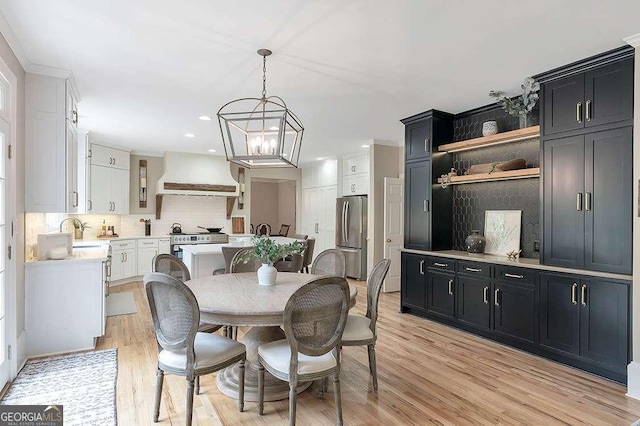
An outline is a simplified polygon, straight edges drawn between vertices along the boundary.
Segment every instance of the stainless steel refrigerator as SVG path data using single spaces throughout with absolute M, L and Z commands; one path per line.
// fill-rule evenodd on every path
M 342 251 L 346 260 L 347 276 L 360 280 L 365 280 L 367 275 L 367 196 L 346 196 L 348 197 L 337 198 L 336 211 L 336 248 Z

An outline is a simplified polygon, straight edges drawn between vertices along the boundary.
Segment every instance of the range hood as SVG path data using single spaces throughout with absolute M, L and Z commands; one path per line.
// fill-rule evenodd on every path
M 157 183 L 156 194 L 156 219 L 160 218 L 163 196 L 174 195 L 201 196 L 220 196 L 227 197 L 227 204 L 229 212 L 229 202 L 233 203 L 239 194 L 239 183 L 231 176 L 230 164 L 225 157 L 208 155 L 173 152 L 166 152 L 164 158 L 164 166 L 163 173 Z

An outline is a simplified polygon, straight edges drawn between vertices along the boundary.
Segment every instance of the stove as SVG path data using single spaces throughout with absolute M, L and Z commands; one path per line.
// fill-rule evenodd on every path
M 192 233 L 170 234 L 170 245 L 185 244 L 183 245 L 192 244 L 215 244 L 228 243 L 229 239 L 228 235 L 224 233 L 203 233 Z

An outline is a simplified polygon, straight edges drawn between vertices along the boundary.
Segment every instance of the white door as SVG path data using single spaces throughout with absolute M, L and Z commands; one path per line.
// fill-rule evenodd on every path
M 7 358 L 8 333 L 9 321 L 7 314 L 7 302 L 9 299 L 9 271 L 7 267 L 7 255 L 11 238 L 11 222 L 7 223 L 7 192 L 10 186 L 7 180 L 8 175 L 6 158 L 7 148 L 10 141 L 10 125 L 4 120 L 0 118 L 0 142 L 1 146 L 0 155 L 0 387 L 4 387 L 10 376 L 10 364 Z
M 383 285 L 383 292 L 400 291 L 400 274 L 401 250 L 403 246 L 403 201 L 404 187 L 402 179 L 384 177 L 384 257 L 391 260 L 389 271 Z

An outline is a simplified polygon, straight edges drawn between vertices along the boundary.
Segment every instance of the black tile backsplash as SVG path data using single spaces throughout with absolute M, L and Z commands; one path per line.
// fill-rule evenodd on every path
M 487 121 L 497 121 L 498 127 L 498 132 L 504 132 L 519 129 L 519 117 L 510 115 L 498 106 L 482 108 L 481 112 L 469 114 L 465 113 L 457 115 L 453 122 L 454 130 L 453 142 L 482 137 L 482 124 Z M 539 125 L 539 114 L 537 106 L 529 115 L 529 126 Z

